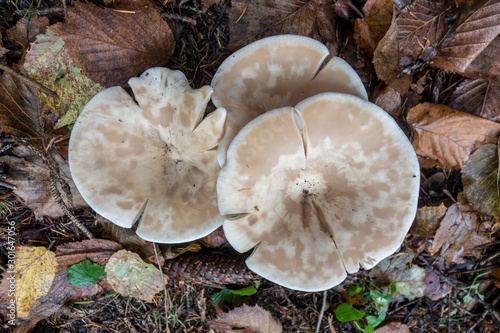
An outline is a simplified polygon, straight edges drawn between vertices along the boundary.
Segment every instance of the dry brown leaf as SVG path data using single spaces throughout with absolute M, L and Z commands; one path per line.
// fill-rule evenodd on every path
M 393 322 L 391 323 L 386 325 L 382 327 L 375 330 L 374 333 L 410 333 L 408 326 L 399 322 Z
M 473 206 L 476 210 L 484 214 L 493 215 L 500 222 L 500 206 L 499 171 L 499 146 L 493 145 L 485 145 L 472 154 L 469 160 L 462 168 L 462 179 L 465 195 L 467 199 Z
M 16 247 L 15 256 L 16 295 L 15 296 L 16 300 L 17 316 L 21 318 L 28 318 L 30 314 L 32 306 L 37 299 L 46 295 L 50 289 L 56 273 L 57 267 L 56 255 L 44 247 L 21 246 Z
M 13 134 L 18 137 L 38 137 L 44 133 L 46 127 L 51 127 L 56 117 L 55 111 L 49 107 L 44 105 L 38 97 L 38 93 L 33 86 L 7 73 L 4 73 L 0 78 L 0 131 Z
M 105 269 L 107 276 L 107 280 L 115 291 L 125 296 L 129 296 L 141 299 L 149 302 L 153 301 L 153 297 L 159 292 L 163 290 L 163 283 L 167 281 L 167 277 L 162 278 L 163 273 L 154 266 L 143 261 L 138 254 L 125 250 L 121 250 L 112 255 L 106 265 Z
M 229 16 L 230 30 L 230 41 L 228 47 L 231 50 L 236 50 L 256 40 L 269 36 L 284 34 L 294 34 L 306 36 L 313 38 L 318 38 L 317 30 L 315 5 L 312 1 L 298 0 L 257 0 L 253 1 L 243 0 L 232 0 Z
M 373 54 L 374 51 L 379 42 L 385 35 L 391 24 L 393 13 L 393 4 L 392 0 L 368 0 L 362 10 L 365 15 L 364 19 L 356 19 L 355 24 L 355 32 L 354 36 L 357 40 L 360 46 L 364 48 L 368 53 Z
M 420 58 L 427 49 L 427 48 L 436 46 L 443 36 L 446 28 L 448 24 L 445 16 L 447 9 L 445 2 L 424 0 L 417 0 L 410 5 L 405 7 L 401 12 L 396 20 L 398 30 L 397 37 L 399 44 L 399 48 L 402 53 L 415 59 Z
M 65 215 L 64 213 L 53 197 L 50 187 L 50 172 L 48 168 L 39 157 L 32 155 L 24 158 L 20 158 L 13 156 L 0 156 L 0 163 L 6 163 L 9 167 L 7 182 L 17 186 L 15 193 L 24 201 L 25 205 L 31 209 L 37 218 L 41 216 L 57 217 Z M 80 208 L 88 206 L 78 191 L 71 178 L 68 163 L 58 154 L 54 152 L 51 156 L 58 165 L 60 170 L 61 176 L 68 184 L 71 190 L 74 208 Z M 67 198 L 64 191 L 60 190 L 62 199 L 67 203 Z
M 434 236 L 436 232 L 439 227 L 439 223 L 444 216 L 448 208 L 443 204 L 437 207 L 427 206 L 418 208 L 416 216 L 412 226 L 410 232 L 413 236 L 420 237 L 430 237 Z
M 445 260 L 448 264 L 455 263 L 465 263 L 464 256 L 470 253 L 477 257 L 479 256 L 478 251 L 473 251 L 476 247 L 491 241 L 487 231 L 485 230 L 486 226 L 484 223 L 480 225 L 479 220 L 479 215 L 468 206 L 457 203 L 449 208 L 445 216 L 441 222 L 428 253 L 433 255 L 440 251 L 440 255 L 444 256 Z
M 445 37 L 437 55 L 433 60 L 433 64 L 448 71 L 464 74 L 471 65 L 472 62 L 496 39 L 500 32 L 500 24 L 498 24 L 500 13 L 500 2 L 497 0 L 489 0 L 481 3 L 479 8 L 469 9 L 473 11 L 472 13 L 466 13 L 467 17 L 457 28 L 450 32 Z M 492 67 L 491 63 L 482 67 Z M 495 58 L 500 57 L 497 52 Z
M 425 296 L 432 300 L 436 301 L 444 297 L 450 293 L 452 288 L 449 284 L 441 280 L 437 273 L 433 270 L 427 270 L 426 279 L 426 285 Z
M 398 32 L 398 28 L 394 17 L 391 24 L 391 25 L 386 34 L 378 44 L 374 52 L 373 63 L 376 72 L 379 79 L 383 80 L 387 84 L 398 92 L 403 95 L 408 91 L 412 82 L 412 77 L 409 75 L 402 72 L 402 68 L 400 61 L 403 56 L 399 50 L 399 44 L 397 38 Z
M 224 333 L 238 332 L 239 333 L 279 333 L 283 331 L 281 323 L 271 315 L 269 311 L 263 309 L 257 305 L 253 307 L 247 305 L 243 305 L 228 312 L 220 315 L 216 319 L 209 322 L 212 327 Z
M 152 6 L 141 6 L 133 13 L 126 13 L 104 8 L 100 8 L 89 3 L 85 4 L 76 2 L 74 7 L 68 8 L 67 22 L 55 25 L 52 29 L 65 41 L 69 54 L 72 59 L 84 73 L 94 81 L 109 87 L 126 83 L 128 79 L 135 76 L 149 68 L 166 64 L 175 47 L 173 34 L 169 26 Z
M 468 77 L 484 79 L 484 78 L 493 80 L 500 81 L 500 36 L 498 36 L 483 50 L 463 73 L 463 75 Z
M 45 16 L 40 16 L 35 14 L 33 15 L 27 15 L 20 19 L 12 29 L 7 30 L 6 36 L 11 38 L 23 46 L 23 48 L 28 48 L 30 43 L 34 42 L 35 39 L 38 34 L 43 33 L 50 23 L 48 18 Z
M 417 135 L 413 143 L 415 149 L 419 157 L 431 159 L 437 161 L 441 167 L 446 168 L 460 169 L 464 163 L 468 160 L 471 153 L 484 144 L 496 142 L 497 138 L 500 133 L 500 124 L 494 122 L 483 118 L 460 112 L 443 105 L 428 103 L 424 103 L 418 105 L 410 110 L 407 117 L 408 122 L 410 122 L 416 131 Z
M 221 227 L 220 227 L 208 235 L 198 240 L 205 246 L 208 247 L 216 248 L 221 246 L 227 243 L 228 242 L 224 234 L 223 228 Z
M 495 121 L 500 121 L 500 82 L 476 79 L 476 80 L 467 79 L 460 83 L 450 97 L 448 104 L 448 106 L 460 111 L 479 116 Z

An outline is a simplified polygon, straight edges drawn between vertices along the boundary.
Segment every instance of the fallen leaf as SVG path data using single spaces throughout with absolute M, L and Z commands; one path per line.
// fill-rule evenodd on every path
M 224 333 L 236 332 L 243 333 L 279 333 L 283 331 L 281 323 L 273 317 L 269 311 L 263 309 L 257 305 L 253 307 L 247 305 L 243 305 L 228 312 L 220 315 L 216 319 L 209 322 L 210 326 Z
M 46 104 L 57 110 L 61 117 L 55 126 L 57 129 L 74 123 L 79 113 L 91 98 L 104 88 L 82 74 L 80 69 L 74 65 L 66 52 L 66 48 L 62 39 L 49 29 L 47 29 L 45 34 L 38 35 L 35 42 L 27 53 L 24 65 L 24 69 L 28 76 L 50 89 L 58 94 L 59 98 L 55 99 L 42 92 L 39 96 L 42 101 Z
M 436 161 L 443 168 L 447 168 L 460 169 L 465 162 L 469 159 L 470 154 L 482 145 L 494 142 L 500 133 L 500 124 L 494 122 L 483 118 L 460 112 L 443 105 L 427 103 L 423 103 L 416 106 L 409 110 L 407 118 L 414 128 L 417 134 L 413 144 L 417 154 L 422 158 L 429 158 Z
M 430 269 L 431 270 L 427 270 L 426 279 L 426 285 L 425 296 L 432 300 L 436 301 L 446 296 L 451 292 L 452 288 L 449 284 L 444 281 L 441 281 L 440 277 L 438 276 L 436 272 Z
M 386 34 L 378 44 L 375 49 L 373 59 L 373 64 L 378 78 L 384 81 L 388 85 L 402 95 L 404 95 L 409 89 L 412 82 L 412 77 L 402 71 L 402 67 L 400 61 L 403 56 L 399 50 L 399 44 L 397 38 L 398 32 L 398 28 L 394 17 Z
M 50 187 L 50 173 L 49 168 L 45 165 L 40 157 L 33 155 L 22 158 L 4 155 L 0 157 L 0 163 L 6 163 L 9 167 L 7 182 L 17 186 L 15 192 L 23 201 L 25 205 L 31 209 L 37 218 L 42 216 L 55 217 L 63 216 L 64 213 L 53 197 Z M 71 191 L 73 202 L 73 207 L 77 209 L 87 206 L 73 182 L 70 173 L 68 163 L 57 152 L 50 155 L 59 168 L 61 176 L 68 184 Z M 58 187 L 60 193 L 63 199 L 67 204 L 67 198 L 65 193 Z
M 476 80 L 467 79 L 460 83 L 449 98 L 448 106 L 457 110 L 482 117 L 494 121 L 500 122 L 500 82 L 476 79 Z
M 387 286 L 394 283 L 396 287 L 396 296 L 402 296 L 410 300 L 412 300 L 423 296 L 426 288 L 425 279 L 425 269 L 415 265 L 411 265 L 412 261 L 415 256 L 410 250 L 406 249 L 404 251 L 392 257 L 383 260 L 372 269 L 369 274 L 370 277 L 376 279 L 378 285 Z
M 430 237 L 434 236 L 436 232 L 439 227 L 439 223 L 444 216 L 447 210 L 447 208 L 442 202 L 440 206 L 428 206 L 422 207 L 417 209 L 417 213 L 415 219 L 411 228 L 410 232 L 413 236 L 420 237 Z
M 221 227 L 220 227 L 208 235 L 200 239 L 199 238 L 199 242 L 203 244 L 204 246 L 209 247 L 215 248 L 220 247 L 228 242 L 224 234 L 223 228 Z
M 438 44 L 443 36 L 448 25 L 446 19 L 447 7 L 445 2 L 424 0 L 416 0 L 410 5 L 402 9 L 396 20 L 397 30 L 397 38 L 399 45 L 399 49 L 404 55 L 409 56 L 415 59 L 421 58 L 424 53 L 429 47 L 433 47 Z
M 463 73 L 463 75 L 469 77 L 474 78 L 485 79 L 483 78 L 499 81 L 500 79 L 500 59 L 499 55 L 500 45 L 500 36 L 492 41 L 474 60 L 470 65 Z
M 163 285 L 162 272 L 152 265 L 146 263 L 140 258 L 138 254 L 125 250 L 121 250 L 111 256 L 105 268 L 108 281 L 114 290 L 124 296 L 129 296 L 141 299 L 149 302 L 153 301 L 153 297 L 159 292 L 163 290 Z M 167 276 L 163 277 L 167 282 Z
M 73 7 L 68 8 L 66 22 L 55 25 L 52 29 L 65 41 L 70 57 L 84 73 L 94 81 L 108 87 L 125 84 L 130 78 L 138 75 L 148 68 L 165 65 L 175 49 L 175 41 L 170 27 L 153 7 L 153 5 L 146 2 L 137 6 L 133 13 L 126 13 L 106 8 L 101 8 L 89 3 L 85 4 L 76 2 Z
M 23 46 L 23 48 L 28 48 L 30 43 L 34 42 L 37 35 L 43 33 L 50 23 L 48 18 L 46 16 L 42 16 L 35 14 L 31 15 L 26 15 L 17 22 L 15 26 L 11 29 L 7 30 L 6 36 L 11 38 Z
M 410 333 L 408 326 L 399 322 L 393 322 L 389 324 L 379 328 L 374 331 L 374 333 Z
M 31 308 L 37 299 L 46 295 L 50 289 L 56 273 L 57 267 L 56 255 L 44 247 L 33 247 L 21 245 L 16 247 L 15 256 L 16 260 L 15 265 L 16 287 L 16 300 L 17 316 L 21 318 L 29 318 Z
M 362 10 L 365 15 L 364 18 L 355 20 L 355 32 L 354 36 L 358 42 L 360 46 L 364 48 L 368 53 L 373 54 L 378 43 L 383 38 L 390 27 L 393 15 L 393 4 L 392 0 L 368 0 Z
M 463 10 L 469 9 L 465 20 L 459 24 L 457 28 L 450 31 L 444 39 L 437 55 L 434 59 L 432 63 L 436 66 L 452 72 L 464 74 L 471 65 L 486 48 L 496 39 L 500 32 L 500 24 L 498 24 L 498 18 L 500 14 L 500 2 L 497 0 L 490 0 L 480 3 L 480 7 L 471 9 L 463 6 Z M 494 55 L 496 63 L 498 61 L 498 52 Z M 484 65 L 485 69 L 493 65 L 490 63 Z
M 449 208 L 437 231 L 432 244 L 428 250 L 431 255 L 433 255 L 440 251 L 440 256 L 444 256 L 445 260 L 448 264 L 453 264 L 465 263 L 464 256 L 472 253 L 475 257 L 479 257 L 478 251 L 474 251 L 475 248 L 491 241 L 488 233 L 485 229 L 486 225 L 479 223 L 479 214 L 467 206 L 456 203 Z
M 312 38 L 317 37 L 316 11 L 313 2 L 302 0 L 257 0 L 253 1 L 241 0 L 232 0 L 229 16 L 230 32 L 230 39 L 228 47 L 231 50 L 236 50 L 256 40 L 269 36 L 284 34 L 293 34 L 307 36 Z
M 42 135 L 47 127 L 52 127 L 55 116 L 55 111 L 42 103 L 38 97 L 38 93 L 32 85 L 22 81 L 8 73 L 4 72 L 0 79 L 0 130 L 18 137 L 38 137 Z
M 469 160 L 462 168 L 462 180 L 464 188 L 464 192 L 468 202 L 470 202 L 476 210 L 484 214 L 493 215 L 500 222 L 500 213 L 499 174 L 499 154 L 497 145 L 485 145 L 472 154 Z
M 375 98 L 373 102 L 385 111 L 390 114 L 393 118 L 398 119 L 401 115 L 401 95 L 394 89 L 390 87 L 385 87 Z

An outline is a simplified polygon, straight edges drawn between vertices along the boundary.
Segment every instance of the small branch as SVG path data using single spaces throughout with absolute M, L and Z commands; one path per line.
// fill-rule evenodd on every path
M 0 186 L 13 190 L 17 190 L 17 187 L 16 186 L 0 180 Z
M 323 297 L 322 306 L 321 308 L 315 333 L 319 333 L 321 325 L 321 324 L 324 314 L 326 307 L 327 292 L 326 289 L 323 293 Z
M 195 20 L 191 18 L 181 16 L 174 14 L 165 13 L 161 13 L 160 15 L 162 18 L 173 19 L 171 20 L 176 20 L 188 23 L 192 25 L 197 25 L 196 20 Z
M 285 289 L 281 286 L 278 287 L 280 288 L 282 293 L 287 301 L 289 306 L 292 307 L 298 318 L 304 323 L 308 326 L 310 326 L 309 324 L 301 314 L 298 310 L 295 305 L 290 299 L 286 293 Z
M 55 99 L 59 98 L 58 97 L 57 93 L 51 90 L 30 78 L 23 74 L 22 74 L 8 66 L 0 63 L 0 69 L 4 70 L 4 71 L 9 73 L 26 82 L 33 85 L 37 89 L 42 91 L 43 92 L 47 95 Z

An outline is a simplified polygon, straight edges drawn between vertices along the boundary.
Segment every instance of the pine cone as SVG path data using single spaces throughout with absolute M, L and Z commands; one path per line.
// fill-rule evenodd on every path
M 167 260 L 164 266 L 164 272 L 169 278 L 190 283 L 214 284 L 218 285 L 235 284 L 249 284 L 262 278 L 248 269 L 244 261 L 246 256 L 239 254 L 235 254 L 227 253 L 219 250 L 202 250 L 198 252 L 187 252 L 171 260 Z

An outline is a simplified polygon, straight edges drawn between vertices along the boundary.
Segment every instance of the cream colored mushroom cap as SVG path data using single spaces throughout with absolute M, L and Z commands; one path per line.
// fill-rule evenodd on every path
M 323 93 L 307 99 L 295 106 L 277 109 L 259 116 L 244 127 L 234 139 L 228 150 L 226 165 L 221 170 L 217 183 L 219 209 L 225 218 L 223 226 L 228 241 L 238 252 L 245 252 L 254 247 L 254 251 L 247 260 L 248 267 L 261 276 L 288 288 L 306 291 L 326 290 L 342 282 L 348 274 L 357 272 L 360 266 L 368 270 L 398 249 L 410 227 L 416 213 L 419 189 L 419 166 L 416 155 L 409 140 L 391 117 L 376 105 L 350 95 L 335 93 Z
M 217 209 L 216 196 L 216 179 L 220 168 L 217 162 L 215 149 L 223 133 L 223 125 L 226 112 L 222 107 L 201 120 L 213 89 L 207 86 L 195 90 L 191 89 L 185 76 L 180 72 L 162 68 L 152 68 L 137 78 L 128 80 L 137 102 L 120 87 L 113 87 L 100 92 L 87 104 L 77 120 L 72 131 L 69 148 L 69 162 L 73 179 L 82 196 L 95 211 L 119 226 L 129 228 L 140 218 L 140 223 L 136 231 L 139 236 L 150 241 L 169 243 L 186 242 L 205 236 L 221 225 L 223 220 Z
M 228 112 L 225 127 L 225 133 L 218 149 L 218 159 L 221 166 L 225 163 L 227 149 L 231 141 L 241 128 L 254 118 L 270 110 L 287 106 L 294 106 L 306 98 L 325 92 L 339 92 L 353 95 L 367 100 L 367 93 L 359 77 L 349 64 L 339 57 L 334 57 L 325 64 L 329 52 L 325 45 L 311 38 L 295 35 L 280 35 L 261 39 L 242 48 L 227 58 L 220 66 L 213 78 L 211 85 L 214 90 L 212 100 L 216 107 L 224 107 Z

